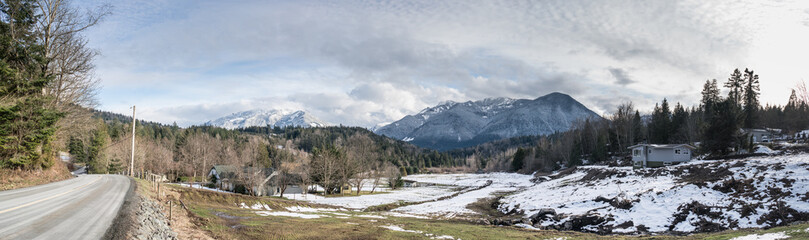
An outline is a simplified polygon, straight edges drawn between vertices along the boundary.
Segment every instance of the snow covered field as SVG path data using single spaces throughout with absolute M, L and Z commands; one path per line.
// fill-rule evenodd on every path
M 710 232 L 731 229 L 769 227 L 809 218 L 809 154 L 803 154 L 757 157 L 724 161 L 696 160 L 685 164 L 655 169 L 633 169 L 629 167 L 587 166 L 552 174 L 532 183 L 533 176 L 512 173 L 410 175 L 404 179 L 435 185 L 399 189 L 381 194 L 345 197 L 327 197 L 308 195 L 306 201 L 343 207 L 348 209 L 359 210 L 372 206 L 400 202 L 410 202 L 405 206 L 393 209 L 389 213 L 445 218 L 474 216 L 475 212 L 466 206 L 485 198 L 491 197 L 500 192 L 511 193 L 501 199 L 500 212 L 516 211 L 524 217 L 519 226 L 530 228 L 557 229 L 605 233 L 690 232 Z M 302 196 L 284 196 L 300 200 Z
M 472 210 L 468 209 L 467 205 L 476 202 L 481 199 L 491 197 L 498 192 L 511 192 L 526 188 L 532 185 L 530 180 L 533 176 L 513 173 L 490 173 L 486 174 L 449 174 L 427 175 L 412 175 L 405 178 L 419 182 L 460 186 L 473 188 L 482 188 L 462 193 L 457 196 L 447 199 L 406 206 L 394 209 L 393 211 L 413 214 L 446 217 L 452 217 L 458 214 L 475 214 Z
M 451 195 L 452 191 L 449 187 L 441 186 L 430 186 L 432 187 L 405 188 L 384 193 L 367 195 L 355 196 L 325 197 L 317 195 L 311 194 L 302 195 L 298 194 L 285 194 L 284 197 L 290 199 L 302 200 L 321 204 L 325 204 L 343 207 L 351 209 L 360 210 L 371 206 L 395 203 L 400 201 L 411 202 L 417 202 L 429 200 Z
M 539 183 L 519 193 L 507 197 L 502 200 L 501 211 L 522 210 L 526 217 L 534 217 L 538 222 L 533 226 L 564 228 L 565 222 L 577 222 L 580 226 L 569 226 L 576 230 L 603 232 L 608 229 L 612 232 L 664 232 L 668 231 L 689 232 L 715 231 L 729 229 L 775 226 L 785 221 L 806 218 L 809 211 L 809 154 L 761 157 L 724 161 L 693 161 L 686 164 L 657 169 L 637 170 L 624 168 L 593 166 L 580 168 L 568 175 L 550 176 L 554 179 Z M 551 209 L 556 213 L 543 216 L 533 215 L 544 209 Z
M 438 216 L 451 217 L 457 214 L 463 214 L 474 213 L 465 206 L 482 198 L 491 197 L 494 192 L 509 192 L 530 186 L 532 177 L 528 175 L 509 173 L 490 173 L 488 174 L 446 174 L 424 175 L 411 175 L 404 178 L 422 183 L 428 183 L 433 185 L 420 187 L 404 188 L 393 190 L 388 193 L 356 196 L 334 197 L 324 197 L 310 194 L 306 196 L 285 194 L 285 198 L 303 200 L 316 203 L 338 206 L 358 210 L 373 206 L 400 202 L 426 202 L 394 209 L 394 212 L 427 216 Z M 455 193 L 457 189 L 470 189 L 454 197 L 447 199 L 435 201 L 430 201 L 449 196 Z

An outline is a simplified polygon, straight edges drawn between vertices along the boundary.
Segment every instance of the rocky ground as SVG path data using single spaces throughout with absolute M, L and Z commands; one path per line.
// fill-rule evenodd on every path
M 160 239 L 177 239 L 177 234 L 170 227 L 168 223 L 168 218 L 162 213 L 162 206 L 153 201 L 143 197 L 139 197 L 140 199 L 139 209 L 136 214 L 137 218 L 137 223 L 133 239 L 145 240 Z
M 132 188 L 133 188 L 127 196 L 118 216 L 106 234 L 105 239 L 127 239 L 150 240 L 177 239 L 177 233 L 173 231 L 169 225 L 168 217 L 163 212 L 163 207 L 155 201 L 141 195 L 134 191 L 135 185 L 133 181 Z

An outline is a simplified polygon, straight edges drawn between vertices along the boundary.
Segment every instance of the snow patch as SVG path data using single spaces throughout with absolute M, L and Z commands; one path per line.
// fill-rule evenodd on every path
M 382 214 L 394 217 L 405 217 L 409 218 L 426 219 L 430 219 L 427 217 L 418 215 L 408 214 L 396 212 L 387 212 Z
M 261 216 L 279 216 L 294 217 L 306 219 L 313 219 L 322 217 L 324 217 L 320 215 L 308 214 L 304 214 L 291 212 L 277 211 L 272 212 L 270 211 L 257 211 L 255 213 Z
M 417 233 L 423 233 L 422 231 L 414 230 L 407 230 L 402 228 L 402 227 L 394 225 L 390 225 L 386 226 L 382 226 L 380 227 L 385 228 L 394 231 L 404 232 Z
M 297 206 L 293 206 L 291 207 L 286 207 L 287 211 L 296 212 L 312 212 L 310 213 L 321 212 L 340 211 L 347 211 L 344 209 L 322 208 L 316 208 Z

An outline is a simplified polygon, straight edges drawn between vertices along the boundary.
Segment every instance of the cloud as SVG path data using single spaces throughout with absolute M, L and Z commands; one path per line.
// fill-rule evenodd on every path
M 145 110 L 144 117 L 187 124 L 197 124 L 240 110 L 281 106 L 301 108 L 328 122 L 371 127 L 381 122 L 390 122 L 446 100 L 464 101 L 493 97 L 535 98 L 554 91 L 569 93 L 589 107 L 608 113 L 614 105 L 605 102 L 633 100 L 639 108 L 650 108 L 657 99 L 672 95 L 689 105 L 705 78 L 722 78 L 735 67 L 751 67 L 758 72 L 774 74 L 773 81 L 763 81 L 762 87 L 778 88 L 784 81 L 809 74 L 809 70 L 779 66 L 771 48 L 781 46 L 797 50 L 808 31 L 805 10 L 796 5 L 689 1 L 620 1 L 604 4 L 575 0 L 553 1 L 468 2 L 460 1 L 277 1 L 205 2 L 177 0 L 138 3 L 114 2 L 116 13 L 89 33 L 90 44 L 101 51 L 97 70 L 104 86 L 100 95 L 103 109 L 126 113 L 127 106 L 136 105 Z M 765 89 L 761 98 L 769 99 L 780 94 Z M 796 39 L 786 44 L 781 43 L 784 39 Z
M 637 82 L 631 79 L 631 78 L 625 70 L 620 68 L 609 68 L 609 70 L 612 75 L 616 80 L 616 82 L 614 83 L 621 85 L 621 86 L 625 86 L 629 84 L 631 84 Z

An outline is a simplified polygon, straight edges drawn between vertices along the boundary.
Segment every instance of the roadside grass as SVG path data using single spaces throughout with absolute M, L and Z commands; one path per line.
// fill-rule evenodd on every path
M 69 170 L 67 168 L 61 161 L 62 160 L 55 159 L 55 164 L 48 169 L 36 170 L 26 170 L 4 169 L 0 169 L 0 191 L 16 189 L 34 186 L 65 180 L 73 177 Z
M 170 191 L 177 193 L 178 198 L 187 206 L 189 214 L 196 218 L 193 222 L 198 228 L 207 232 L 215 239 L 428 239 L 439 236 L 451 236 L 456 239 L 567 239 L 571 240 L 582 239 L 701 239 L 724 240 L 746 235 L 784 232 L 793 238 L 802 239 L 809 239 L 809 223 L 763 230 L 759 229 L 738 230 L 685 236 L 662 235 L 654 236 L 620 235 L 599 235 L 579 232 L 544 230 L 532 230 L 516 227 L 509 227 L 478 224 L 461 220 L 446 220 L 399 217 L 384 215 L 385 211 L 367 212 L 343 211 L 335 212 L 327 211 L 308 213 L 323 216 L 311 219 L 283 216 L 259 216 L 255 210 L 242 208 L 242 203 L 248 206 L 255 204 L 263 204 L 269 206 L 272 212 L 287 211 L 288 207 L 296 206 L 314 208 L 334 208 L 329 206 L 279 198 L 258 197 L 235 194 L 221 193 L 166 184 Z M 493 198 L 477 204 L 492 206 Z M 406 231 L 395 231 L 384 227 L 404 229 Z M 372 219 L 369 215 L 377 216 Z

